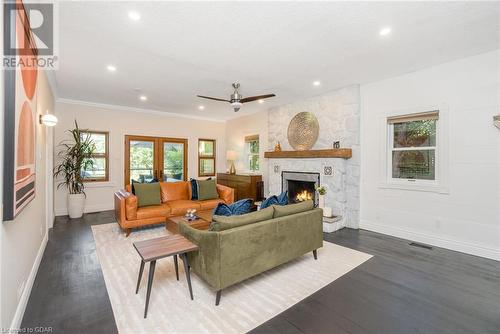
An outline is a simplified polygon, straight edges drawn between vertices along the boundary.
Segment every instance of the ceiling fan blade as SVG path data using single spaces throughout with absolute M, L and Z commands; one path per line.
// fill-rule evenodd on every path
M 253 101 L 267 98 L 277 96 L 274 94 L 265 94 L 267 95 L 262 95 L 249 97 L 243 98 L 239 101 L 242 103 L 244 103 Z
M 211 97 L 205 96 L 197 95 L 197 97 L 213 100 L 226 102 L 230 102 L 229 100 L 218 98 Z

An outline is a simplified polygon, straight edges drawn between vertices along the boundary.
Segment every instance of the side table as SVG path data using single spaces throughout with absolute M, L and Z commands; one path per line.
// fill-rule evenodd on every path
M 136 294 L 138 293 L 145 263 L 150 262 L 149 274 L 146 299 L 144 315 L 145 319 L 147 316 L 148 308 L 153 280 L 156 263 L 157 260 L 170 256 L 174 256 L 174 262 L 177 280 L 179 280 L 178 269 L 178 263 L 177 256 L 179 255 L 183 261 L 185 271 L 189 289 L 191 300 L 193 300 L 193 295 L 190 277 L 190 269 L 187 254 L 189 252 L 198 250 L 198 246 L 193 243 L 179 234 L 156 238 L 148 240 L 140 241 L 133 243 L 134 246 L 138 253 L 141 257 L 141 261 L 139 273 L 136 290 Z

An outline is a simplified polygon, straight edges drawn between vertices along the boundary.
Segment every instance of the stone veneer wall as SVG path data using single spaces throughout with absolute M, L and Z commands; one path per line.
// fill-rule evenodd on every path
M 340 141 L 340 147 L 352 148 L 353 152 L 352 158 L 347 160 L 335 158 L 323 159 L 268 159 L 269 195 L 281 193 L 281 171 L 297 171 L 320 172 L 320 182 L 328 188 L 325 205 L 333 207 L 334 214 L 344 216 L 348 227 L 357 228 L 359 224 L 360 144 L 359 136 L 360 124 L 360 102 L 359 85 L 341 89 L 316 97 L 270 109 L 268 116 L 269 135 L 268 140 L 268 150 L 273 150 L 275 145 L 279 140 L 283 150 L 293 150 L 287 139 L 287 131 L 290 121 L 297 113 L 305 111 L 314 113 L 318 120 L 320 126 L 319 137 L 313 149 L 333 148 L 333 141 Z M 333 176 L 325 175 L 324 170 L 328 166 L 333 166 Z

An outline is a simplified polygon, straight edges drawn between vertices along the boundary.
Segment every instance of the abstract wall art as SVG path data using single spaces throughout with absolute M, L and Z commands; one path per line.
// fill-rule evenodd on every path
M 9 15 L 3 15 L 6 19 L 4 34 L 10 34 L 9 39 L 16 42 L 16 47 L 10 49 L 10 56 L 18 57 L 18 65 L 13 68 L 4 70 L 4 130 L 4 164 L 3 187 L 3 221 L 13 220 L 35 197 L 36 163 L 36 124 L 37 104 L 36 98 L 38 69 L 36 65 L 37 49 L 23 3 L 20 1 L 4 6 L 4 11 L 9 11 Z

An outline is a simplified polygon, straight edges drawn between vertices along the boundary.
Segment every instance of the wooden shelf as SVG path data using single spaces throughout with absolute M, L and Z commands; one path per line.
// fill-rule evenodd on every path
M 348 159 L 352 157 L 352 150 L 349 148 L 340 148 L 338 149 L 327 149 L 315 150 L 293 151 L 273 151 L 265 152 L 264 155 L 265 158 L 341 158 Z

